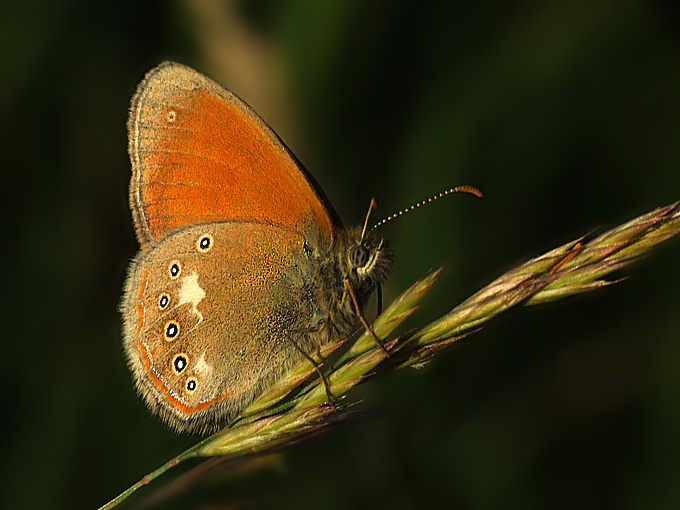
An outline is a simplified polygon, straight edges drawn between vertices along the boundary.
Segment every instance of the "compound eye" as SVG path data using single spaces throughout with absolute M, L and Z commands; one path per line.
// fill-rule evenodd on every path
M 348 256 L 349 256 L 349 261 L 352 268 L 361 268 L 365 266 L 368 262 L 369 258 L 369 251 L 364 245 L 360 244 L 355 244 L 350 248 Z

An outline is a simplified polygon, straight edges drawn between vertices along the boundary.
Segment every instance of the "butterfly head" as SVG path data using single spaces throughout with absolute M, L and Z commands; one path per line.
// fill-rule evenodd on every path
M 393 266 L 393 252 L 386 239 L 373 233 L 368 234 L 362 233 L 361 229 L 349 230 L 344 249 L 340 253 L 340 264 L 343 275 L 348 281 L 357 294 L 362 304 L 374 290 L 386 280 Z

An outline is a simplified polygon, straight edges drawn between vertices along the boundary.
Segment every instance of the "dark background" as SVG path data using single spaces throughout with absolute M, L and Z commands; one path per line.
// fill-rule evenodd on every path
M 486 198 L 457 196 L 403 218 L 385 229 L 397 249 L 397 268 L 385 292 L 388 300 L 429 269 L 445 263 L 448 273 L 412 326 L 438 316 L 515 264 L 597 228 L 607 228 L 680 198 L 680 13 L 671 1 L 433 2 L 314 0 L 246 2 L 39 1 L 3 3 L 0 18 L 3 63 L 0 94 L 5 214 L 3 263 L 3 432 L 2 501 L 5 508 L 94 508 L 196 441 L 174 435 L 151 417 L 135 394 L 122 355 L 117 304 L 128 261 L 137 250 L 127 203 L 129 171 L 125 125 L 130 96 L 147 69 L 168 58 L 196 67 L 245 98 L 274 128 L 321 183 L 346 223 L 360 223 L 372 195 L 379 199 L 378 218 L 458 183 L 480 186 Z M 406 370 L 374 381 L 353 394 L 372 412 L 368 417 L 257 465 L 233 471 L 184 495 L 177 508 L 230 508 L 228 502 L 267 508 L 413 508 L 455 504 L 459 508 L 680 508 L 680 243 L 675 239 L 624 272 L 625 282 L 584 297 L 508 313 L 418 371 Z M 148 495 L 173 476 L 145 489 Z

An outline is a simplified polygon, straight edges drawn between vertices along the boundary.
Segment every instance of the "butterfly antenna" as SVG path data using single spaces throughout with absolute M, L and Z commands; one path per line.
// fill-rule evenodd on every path
M 463 192 L 472 194 L 478 197 L 482 197 L 483 195 L 480 190 L 475 187 L 467 185 L 462 185 L 444 191 L 427 199 L 413 205 L 390 216 L 381 220 L 371 228 L 369 232 L 371 232 L 388 222 L 398 217 L 415 210 L 420 207 L 426 205 L 446 196 L 458 192 Z M 366 219 L 366 223 L 371 212 L 369 209 L 369 214 Z M 367 229 L 364 225 L 364 231 Z
M 361 237 L 361 241 L 363 241 L 367 230 L 369 220 L 373 210 L 377 209 L 377 202 L 375 198 L 371 198 L 371 200 L 368 211 L 366 215 L 365 221 L 363 227 Z

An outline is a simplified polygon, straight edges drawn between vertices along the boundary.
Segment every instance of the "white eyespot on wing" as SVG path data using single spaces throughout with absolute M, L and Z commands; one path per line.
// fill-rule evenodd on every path
M 203 319 L 201 312 L 197 308 L 200 301 L 204 299 L 206 295 L 204 289 L 202 289 L 198 283 L 198 273 L 194 272 L 191 274 L 186 276 L 181 279 L 181 287 L 179 291 L 179 305 L 191 303 L 193 313 L 197 315 L 200 323 Z

